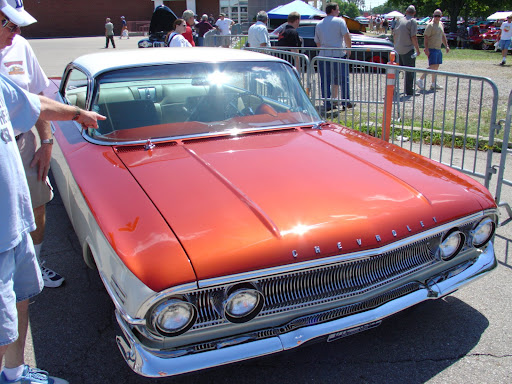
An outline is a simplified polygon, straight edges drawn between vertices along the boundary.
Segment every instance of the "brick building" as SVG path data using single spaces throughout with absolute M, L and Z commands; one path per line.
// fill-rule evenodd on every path
M 188 8 L 193 10 L 200 15 L 204 13 L 218 16 L 220 7 L 219 0 L 181 0 L 177 1 L 147 0 L 88 0 L 84 1 L 72 0 L 24 0 L 24 8 L 39 21 L 38 22 L 22 29 L 22 36 L 27 37 L 64 37 L 97 36 L 104 35 L 104 26 L 106 17 L 110 17 L 115 27 L 115 34 L 119 33 L 121 25 L 120 16 L 124 16 L 129 23 L 129 27 L 135 26 L 135 21 L 146 22 L 150 20 L 155 4 L 164 4 L 170 8 L 180 17 L 183 11 Z

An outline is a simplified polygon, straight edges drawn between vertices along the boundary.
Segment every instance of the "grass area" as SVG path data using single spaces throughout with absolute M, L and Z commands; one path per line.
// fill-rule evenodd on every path
M 453 133 L 445 129 L 444 133 L 436 127 L 432 128 L 426 126 L 422 129 L 418 127 L 411 128 L 409 124 L 404 124 L 404 129 L 399 126 L 391 127 L 391 137 L 395 139 L 400 136 L 416 143 L 422 142 L 429 145 L 441 145 L 445 147 L 450 147 L 461 149 L 472 150 L 476 148 L 479 150 L 486 151 L 490 149 L 494 152 L 501 153 L 501 141 L 490 146 L 487 138 L 479 138 L 468 136 L 464 137 L 460 132 Z M 382 137 L 382 128 L 359 123 L 347 121 L 345 126 L 363 132 L 375 137 Z
M 464 49 L 459 49 L 451 48 L 449 54 L 446 54 L 443 46 L 443 61 L 459 60 L 476 61 L 486 61 L 495 62 L 500 60 L 501 56 L 501 52 L 496 52 L 493 50 L 486 50 Z M 416 59 L 418 60 L 427 62 L 427 57 L 423 54 Z
M 443 61 L 455 60 L 482 61 L 491 61 L 493 62 L 501 58 L 501 52 L 495 52 L 494 49 L 488 50 L 478 50 L 471 48 L 460 50 L 462 49 L 455 49 L 456 46 L 450 47 L 450 52 L 447 56 L 445 53 L 444 46 L 443 47 Z M 422 53 L 416 60 L 420 62 L 422 61 L 427 62 L 427 57 L 423 53 L 423 39 L 420 37 L 419 42 Z M 386 37 L 390 38 L 390 34 L 384 35 L 378 35 L 371 33 L 364 33 L 368 36 L 375 37 Z M 508 54 L 512 54 L 510 50 Z

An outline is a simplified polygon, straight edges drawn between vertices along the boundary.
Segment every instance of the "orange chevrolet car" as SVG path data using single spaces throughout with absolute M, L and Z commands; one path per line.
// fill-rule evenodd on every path
M 488 191 L 474 180 L 450 168 L 365 134 L 322 120 L 299 83 L 296 70 L 288 62 L 259 53 L 218 48 L 177 48 L 97 53 L 83 56 L 68 65 L 54 89 L 57 100 L 107 115 L 97 130 L 84 130 L 75 122 L 55 122 L 55 144 L 52 170 L 63 201 L 83 249 L 84 262 L 97 269 L 114 304 L 119 330 L 116 342 L 128 365 L 137 373 L 151 377 L 170 376 L 280 352 L 314 340 L 332 341 L 378 326 L 384 318 L 423 301 L 442 298 L 496 267 L 492 240 L 497 223 L 497 206 Z

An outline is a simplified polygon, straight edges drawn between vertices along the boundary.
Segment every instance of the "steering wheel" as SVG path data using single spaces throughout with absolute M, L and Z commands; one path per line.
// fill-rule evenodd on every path
M 224 112 L 225 120 L 233 117 L 240 116 L 254 115 L 255 113 L 253 109 L 249 105 L 257 103 L 250 102 L 248 103 L 244 102 L 244 97 L 251 97 L 253 96 L 259 99 L 259 103 L 258 106 L 264 103 L 262 96 L 249 91 L 245 91 L 245 92 L 237 94 L 229 100 L 225 107 Z M 241 110 L 238 108 L 239 98 L 246 107 Z

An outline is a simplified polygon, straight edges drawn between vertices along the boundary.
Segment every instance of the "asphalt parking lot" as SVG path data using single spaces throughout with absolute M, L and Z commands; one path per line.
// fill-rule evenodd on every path
M 113 316 L 113 306 L 97 274 L 86 267 L 82 260 L 80 247 L 57 192 L 55 199 L 48 204 L 47 231 L 42 253 L 47 265 L 66 276 L 66 284 L 61 288 L 45 290 L 31 302 L 30 339 L 27 348 L 27 363 L 35 365 L 74 384 L 91 383 L 245 383 L 278 382 L 283 384 L 304 383 L 512 383 L 512 224 L 499 228 L 495 243 L 495 249 L 499 264 L 496 270 L 467 287 L 444 299 L 421 304 L 384 321 L 380 327 L 335 342 L 306 345 L 294 351 L 169 379 L 147 379 L 134 374 L 123 361 L 115 342 L 115 320 Z M 104 51 L 104 37 L 66 39 L 30 40 L 41 64 L 49 76 L 60 76 L 68 62 L 81 54 Z M 117 49 L 136 48 L 137 36 L 128 40 L 116 40 Z M 505 187 L 502 200 L 512 203 L 512 191 Z

